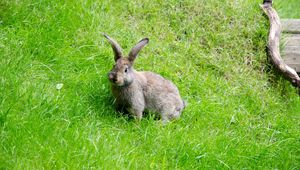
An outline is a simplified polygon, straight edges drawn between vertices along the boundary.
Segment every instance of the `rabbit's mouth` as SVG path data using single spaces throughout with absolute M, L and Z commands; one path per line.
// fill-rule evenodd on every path
M 114 85 L 121 87 L 125 86 L 125 83 L 123 82 L 115 82 L 112 84 L 116 84 Z
M 118 87 L 126 87 L 130 85 L 131 83 L 132 82 L 124 81 L 116 81 L 114 82 L 110 80 L 111 84 Z
M 118 78 L 117 79 L 117 75 L 116 77 L 115 74 L 110 72 L 108 75 L 108 78 L 111 83 L 114 84 L 118 86 L 122 86 L 122 84 L 124 84 L 122 80 Z
M 124 78 L 120 76 L 116 76 L 115 74 L 110 72 L 108 75 L 108 78 L 111 83 L 116 86 L 121 87 L 127 86 L 130 85 L 133 80 L 130 77 Z
M 112 84 L 116 86 L 123 87 L 121 86 L 126 86 L 126 83 L 124 81 L 116 79 L 109 79 Z

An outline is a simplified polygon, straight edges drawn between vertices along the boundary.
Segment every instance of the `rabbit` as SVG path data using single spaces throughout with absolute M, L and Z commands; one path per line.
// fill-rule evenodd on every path
M 178 88 L 170 81 L 165 79 L 161 76 L 155 73 L 147 71 L 137 71 L 133 68 L 134 62 L 138 54 L 143 47 L 149 42 L 149 38 L 145 38 L 139 41 L 131 50 L 128 57 L 124 57 L 120 45 L 113 39 L 104 33 L 104 36 L 108 41 L 111 45 L 114 53 L 114 57 L 115 63 L 112 69 L 108 74 L 108 78 L 111 84 L 112 95 L 116 98 L 115 103 L 117 108 L 124 108 L 138 120 L 141 120 L 144 110 L 153 111 L 159 114 L 164 124 L 172 120 L 180 118 L 181 113 L 186 106 L 185 102 L 181 99 Z

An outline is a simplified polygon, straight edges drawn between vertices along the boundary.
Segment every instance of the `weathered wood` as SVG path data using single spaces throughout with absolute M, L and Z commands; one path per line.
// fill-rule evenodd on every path
M 296 72 L 300 73 L 300 34 L 286 34 L 285 33 L 286 37 L 284 37 L 283 48 L 282 52 L 281 52 L 283 60 L 284 60 L 286 64 L 294 69 L 295 69 Z
M 293 53 L 300 52 L 299 50 L 299 46 L 285 46 L 283 50 L 283 52 L 292 52 Z
M 295 69 L 295 71 L 300 73 L 300 46 L 296 46 L 294 49 L 293 46 L 289 46 L 291 47 L 284 47 L 286 48 L 282 51 L 282 55 L 284 60 L 286 64 L 294 69 Z
M 288 34 L 284 39 L 283 45 L 286 46 L 300 46 L 300 34 Z
M 281 20 L 283 32 L 286 33 L 295 33 L 300 34 L 300 19 L 283 19 Z
M 299 72 L 300 70 L 300 63 L 288 63 L 289 66 L 293 69 Z
M 291 81 L 293 85 L 299 88 L 300 88 L 300 77 L 299 77 L 294 69 L 287 65 L 281 57 L 279 48 L 280 44 L 281 25 L 279 17 L 277 13 L 272 7 L 272 0 L 264 0 L 264 3 L 260 6 L 268 17 L 270 22 L 270 29 L 268 39 L 267 47 L 269 56 L 274 65 Z
M 291 51 L 283 51 L 283 55 L 284 61 L 288 64 L 296 64 L 296 63 L 300 64 L 300 56 L 299 58 L 300 54 L 300 51 L 296 52 L 296 51 L 289 52 Z

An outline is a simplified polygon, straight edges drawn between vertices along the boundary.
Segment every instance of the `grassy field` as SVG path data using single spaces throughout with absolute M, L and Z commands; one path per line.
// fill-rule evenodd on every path
M 281 18 L 296 18 L 300 19 L 300 1 L 298 0 L 288 0 L 290 1 L 282 0 L 276 0 L 275 3 L 275 8 L 278 9 L 278 12 Z
M 260 0 L 205 0 L 171 1 L 153 0 L 124 1 L 108 0 L 70 0 L 66 1 L 56 0 L 1 0 L 0 5 L 0 169 L 174 169 L 300 169 L 300 98 L 294 88 L 270 66 L 265 51 L 265 47 L 268 30 L 268 22 L 259 7 Z M 179 120 L 163 126 L 151 114 L 138 123 L 121 115 L 115 111 L 107 75 L 114 62 L 111 47 L 101 35 L 103 31 L 118 40 L 126 52 L 143 37 L 150 37 L 150 43 L 144 48 L 136 62 L 136 69 L 154 71 L 173 81 L 178 86 L 182 97 L 190 103 Z M 282 0 L 275 3 L 282 17 L 300 17 L 298 0 L 292 0 L 288 2 Z M 57 84 L 63 84 L 62 88 L 57 88 Z

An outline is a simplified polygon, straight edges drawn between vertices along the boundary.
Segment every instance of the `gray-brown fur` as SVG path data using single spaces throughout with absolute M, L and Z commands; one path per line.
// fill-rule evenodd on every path
M 129 54 L 129 57 L 123 57 L 122 52 L 120 47 L 115 40 L 106 35 L 105 36 L 109 41 L 114 51 L 116 64 L 112 67 L 114 68 L 109 72 L 108 76 L 111 83 L 112 93 L 116 99 L 116 103 L 117 107 L 124 107 L 132 114 L 138 119 L 142 119 L 142 114 L 145 109 L 160 113 L 163 121 L 166 122 L 173 119 L 179 118 L 181 113 L 185 106 L 184 102 L 181 98 L 177 87 L 170 81 L 165 79 L 161 76 L 152 72 L 142 72 L 136 71 L 133 67 L 133 63 L 139 52 L 149 41 L 147 38 L 142 39 L 136 46 L 132 48 Z

